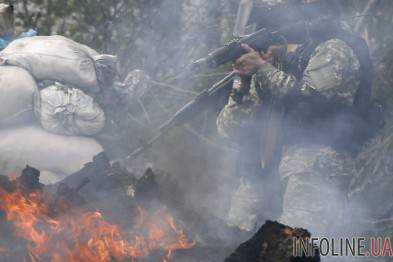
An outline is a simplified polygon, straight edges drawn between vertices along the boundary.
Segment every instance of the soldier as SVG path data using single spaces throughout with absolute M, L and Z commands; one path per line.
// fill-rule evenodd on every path
M 258 53 L 249 46 L 243 46 L 247 53 L 235 62 L 234 69 L 241 77 L 241 82 L 235 84 L 227 104 L 220 114 L 217 120 L 219 132 L 226 137 L 237 141 L 240 147 L 241 160 L 238 169 L 241 180 L 239 188 L 234 192 L 228 220 L 230 224 L 246 230 L 253 230 L 257 223 L 264 223 L 260 219 L 268 218 L 273 219 L 280 214 L 279 221 L 292 226 L 308 228 L 312 233 L 325 233 L 338 220 L 345 201 L 345 190 L 349 173 L 345 169 L 347 161 L 366 137 L 366 132 L 357 132 L 364 129 L 364 116 L 369 104 L 371 67 L 368 51 L 361 53 L 363 42 L 350 33 L 342 33 L 344 29 L 335 10 L 332 14 L 332 28 L 337 28 L 337 34 L 326 38 L 323 32 L 312 32 L 294 52 L 286 54 L 286 45 L 270 47 L 266 53 Z M 276 208 L 275 213 L 271 213 L 273 203 L 275 207 L 278 199 L 282 204 L 282 211 Z
M 14 10 L 13 6 L 5 4 L 0 4 L 0 50 L 4 49 L 13 38 L 14 36 Z
M 4 49 L 11 42 L 15 39 L 18 38 L 37 36 L 37 32 L 35 30 L 31 29 L 25 32 L 23 32 L 19 35 L 15 37 L 15 30 L 14 19 L 15 21 L 14 12 L 14 7 L 15 6 L 2 3 L 0 3 L 0 51 Z

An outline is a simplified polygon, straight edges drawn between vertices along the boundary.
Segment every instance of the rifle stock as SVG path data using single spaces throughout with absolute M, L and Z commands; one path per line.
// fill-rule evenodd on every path
M 235 75 L 236 74 L 232 72 L 211 87 L 203 91 L 199 94 L 191 101 L 184 106 L 178 111 L 167 121 L 158 129 L 158 133 L 151 139 L 138 148 L 128 156 L 127 155 L 126 159 L 134 159 L 142 153 L 149 148 L 160 138 L 164 135 L 172 128 L 176 126 L 180 126 L 184 124 L 188 121 L 195 117 L 199 113 L 207 108 L 210 104 L 218 99 L 231 90 L 232 86 L 232 80 Z

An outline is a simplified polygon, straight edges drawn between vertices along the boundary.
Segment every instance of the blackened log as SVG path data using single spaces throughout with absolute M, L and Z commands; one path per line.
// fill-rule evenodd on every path
M 64 183 L 60 183 L 57 188 L 57 190 L 53 201 L 50 205 L 51 216 L 55 216 L 66 212 L 72 208 L 76 208 L 85 205 L 86 203 L 85 199 L 78 192 L 91 181 L 87 178 L 84 178 L 78 187 L 71 187 Z
M 94 201 L 94 199 L 99 199 L 103 194 L 110 193 L 129 184 L 135 184 L 135 177 L 124 169 L 122 169 L 117 165 L 112 165 L 107 155 L 103 152 L 94 157 L 92 162 L 88 163 L 79 171 L 69 176 L 59 183 L 63 183 L 72 188 L 77 188 L 81 184 L 83 180 L 88 179 L 90 181 L 87 185 L 80 189 L 80 194 L 89 201 Z
M 22 187 L 22 191 L 25 193 L 36 191 L 38 190 L 39 191 L 43 190 L 44 186 L 44 185 L 40 183 L 40 171 L 37 169 L 33 167 L 27 165 L 25 169 L 22 172 L 21 176 L 17 178 L 17 184 Z
M 151 168 L 148 168 L 144 174 L 137 182 L 135 186 L 135 196 L 137 201 L 141 203 L 146 203 L 151 201 L 152 200 L 157 199 L 160 197 L 159 192 L 159 187 L 155 179 L 156 175 Z
M 288 227 L 277 222 L 267 221 L 257 233 L 249 240 L 239 246 L 234 253 L 231 254 L 224 262 L 305 262 L 320 262 L 320 257 L 317 251 L 313 258 L 311 257 L 297 258 L 293 257 L 293 239 L 296 238 L 306 239 L 311 236 L 307 230 Z
M 4 190 L 9 193 L 13 192 L 16 188 L 14 183 L 11 182 L 8 176 L 0 175 L 0 188 Z

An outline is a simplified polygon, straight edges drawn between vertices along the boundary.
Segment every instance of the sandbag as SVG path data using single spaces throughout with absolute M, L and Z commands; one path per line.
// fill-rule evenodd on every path
M 27 70 L 36 78 L 40 80 L 52 80 L 70 84 L 90 92 L 99 92 L 99 82 L 97 76 L 96 67 L 108 73 L 108 71 L 115 75 L 116 69 L 116 57 L 109 55 L 101 55 L 89 47 L 62 36 L 54 35 L 56 36 L 40 36 L 18 39 L 9 44 L 0 54 L 0 64 L 5 65 L 12 65 L 21 67 Z M 104 75 L 108 78 L 111 74 L 101 72 L 99 75 Z
M 22 124 L 31 121 L 35 120 L 34 113 L 34 108 L 33 106 L 34 100 L 39 101 L 39 92 L 34 78 L 25 70 L 21 68 L 10 66 L 2 66 L 0 69 L 0 103 L 1 107 L 0 114 L 0 127 Z
M 105 113 L 96 102 L 94 102 L 93 98 L 78 89 L 68 87 L 58 83 L 40 91 L 40 97 L 41 103 L 36 105 L 35 110 L 41 124 L 44 129 L 55 134 L 68 135 L 70 136 L 75 135 L 89 136 L 99 133 L 105 125 Z
M 81 137 L 59 136 L 45 131 L 39 126 L 33 126 L 29 127 L 23 127 L 11 128 L 0 130 L 0 174 L 8 174 L 23 169 L 27 164 L 36 168 L 42 171 L 46 171 L 56 175 L 57 179 L 61 179 L 81 169 L 87 163 L 92 161 L 94 156 L 103 151 L 101 145 L 94 140 L 89 138 Z

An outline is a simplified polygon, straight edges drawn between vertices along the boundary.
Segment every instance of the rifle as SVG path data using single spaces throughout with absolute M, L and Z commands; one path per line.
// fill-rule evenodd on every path
M 186 69 L 186 74 L 195 74 L 206 69 L 212 69 L 231 61 L 236 60 L 247 52 L 240 46 L 244 43 L 259 51 L 266 51 L 269 46 L 276 44 L 282 44 L 283 40 L 293 43 L 301 43 L 305 38 L 311 34 L 317 37 L 319 33 L 323 37 L 329 37 L 329 32 L 333 32 L 332 20 L 324 18 L 311 21 L 301 21 L 294 24 L 283 27 L 275 31 L 270 31 L 264 28 L 250 35 L 240 38 L 234 40 L 228 44 L 212 52 L 205 57 L 194 62 Z M 203 91 L 176 113 L 158 129 L 158 134 L 145 143 L 125 158 L 128 159 L 133 159 L 149 148 L 161 137 L 169 131 L 172 127 L 182 125 L 207 108 L 224 94 L 228 94 L 232 87 L 233 80 L 235 73 L 231 73 L 209 88 Z
M 211 87 L 203 91 L 198 95 L 191 101 L 178 111 L 167 121 L 158 129 L 158 134 L 145 143 L 140 147 L 130 154 L 126 159 L 132 159 L 136 157 L 152 146 L 157 140 L 165 134 L 172 128 L 176 126 L 180 126 L 184 124 L 204 110 L 209 107 L 209 105 L 227 93 L 232 89 L 232 82 L 234 75 L 236 74 L 232 72 Z
M 270 30 L 263 28 L 254 33 L 240 38 L 236 38 L 224 46 L 215 50 L 207 55 L 207 56 L 196 61 L 189 65 L 177 78 L 183 79 L 202 72 L 209 69 L 214 69 L 222 65 L 235 60 L 239 58 L 247 52 L 242 48 L 241 44 L 247 44 L 257 51 L 261 52 L 265 52 L 269 46 L 276 44 L 283 44 L 283 42 L 298 43 L 302 43 L 305 39 L 311 35 L 314 37 L 323 37 L 330 35 L 330 31 L 333 32 L 334 22 L 327 18 L 319 18 L 309 21 L 305 20 L 301 20 L 297 22 L 280 28 L 276 30 Z

